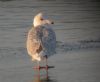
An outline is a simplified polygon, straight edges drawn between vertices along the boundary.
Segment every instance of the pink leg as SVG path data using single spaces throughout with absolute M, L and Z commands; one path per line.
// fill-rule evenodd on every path
M 38 69 L 39 72 L 40 70 L 39 60 L 38 62 L 37 60 L 37 66 L 34 67 L 34 69 Z
M 48 66 L 47 55 L 46 58 L 46 70 L 48 70 Z
M 46 77 L 48 80 L 48 65 L 47 56 L 46 59 Z
M 40 66 L 39 61 L 37 61 L 38 65 L 38 69 L 40 72 Z

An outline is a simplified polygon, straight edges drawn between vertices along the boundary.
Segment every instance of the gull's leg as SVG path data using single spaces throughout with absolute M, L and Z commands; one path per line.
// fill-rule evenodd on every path
M 37 67 L 40 72 L 40 63 L 41 62 L 37 61 L 38 66 Z
M 40 64 L 39 63 L 41 62 L 37 61 L 37 66 L 34 67 L 34 69 L 36 69 L 40 70 Z
M 46 66 L 46 70 L 48 70 L 48 65 L 47 56 L 45 56 Z
M 48 65 L 47 56 L 45 57 L 46 59 L 45 58 L 46 63 L 46 77 L 48 80 Z
M 40 80 L 40 63 L 41 62 L 37 61 L 38 65 L 37 67 L 38 71 L 38 77 Z
M 47 69 L 54 68 L 54 66 L 49 66 L 48 64 L 48 60 L 47 62 L 48 58 L 49 57 L 45 56 L 46 66 L 45 70 L 46 68 L 47 72 L 49 70 Z

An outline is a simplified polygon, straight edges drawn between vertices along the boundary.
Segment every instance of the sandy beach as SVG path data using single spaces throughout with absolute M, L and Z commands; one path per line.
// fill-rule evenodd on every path
M 49 82 L 61 82 L 65 81 L 70 82 L 81 82 L 79 81 L 86 82 L 93 82 L 98 81 L 100 80 L 99 76 L 100 76 L 99 70 L 100 68 L 99 64 L 100 66 L 99 58 L 100 60 L 100 54 L 99 56 L 100 50 L 84 50 L 82 51 L 70 51 L 66 53 L 58 54 L 57 54 L 49 59 L 49 65 L 54 65 L 55 67 L 54 69 L 50 69 L 49 72 L 49 76 L 51 81 Z M 22 57 L 18 56 L 20 57 L 11 57 L 5 58 L 1 61 L 0 62 L 0 81 L 5 82 L 35 82 L 38 77 L 36 77 L 37 71 L 32 69 L 34 68 L 33 67 L 35 63 L 32 63 L 28 57 L 26 56 Z M 39 80 L 39 82 L 43 79 L 45 79 L 45 77 L 46 71 L 45 73 L 42 69 L 41 71 L 41 75 L 42 79 Z

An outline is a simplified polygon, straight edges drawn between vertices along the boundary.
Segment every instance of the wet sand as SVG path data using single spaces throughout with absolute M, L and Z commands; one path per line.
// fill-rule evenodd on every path
M 49 76 L 51 81 L 46 81 L 49 82 L 64 82 L 62 81 L 71 82 L 93 82 L 97 81 L 96 82 L 100 80 L 99 75 L 100 77 L 100 69 L 99 71 L 100 67 L 100 62 L 99 62 L 100 57 L 99 52 L 100 54 L 100 50 L 84 50 L 86 51 L 82 50 L 84 51 L 73 51 L 65 53 L 60 54 L 56 54 L 56 55 L 51 57 L 49 60 L 49 65 L 53 65 L 56 67 L 54 68 L 49 70 Z M 35 82 L 38 77 L 35 76 L 39 73 L 37 71 L 32 69 L 35 63 L 32 63 L 28 57 L 26 56 L 25 56 L 21 58 L 19 57 L 15 57 L 17 58 L 12 57 L 4 58 L 0 63 L 0 81 L 5 82 Z M 41 77 L 42 79 L 40 81 L 46 77 L 46 72 L 42 70 L 41 71 Z M 45 80 L 41 81 L 44 82 L 45 82 Z

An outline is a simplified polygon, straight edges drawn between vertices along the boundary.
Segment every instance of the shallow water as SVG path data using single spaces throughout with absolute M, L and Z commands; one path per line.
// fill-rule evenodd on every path
M 100 70 L 99 61 L 100 57 L 99 52 L 100 54 L 99 48 L 100 50 L 100 2 L 97 0 L 85 0 L 87 1 L 81 0 L 0 0 L 0 82 L 37 82 L 41 81 L 42 82 L 96 82 L 100 81 L 100 73 L 99 75 Z M 55 30 L 57 38 L 57 54 L 53 56 L 49 59 L 49 63 L 50 65 L 54 65 L 55 67 L 54 69 L 50 69 L 49 72 L 50 80 L 48 81 L 44 79 L 36 80 L 35 79 L 35 72 L 32 68 L 35 64 L 31 62 L 30 58 L 27 54 L 25 43 L 26 43 L 26 37 L 28 30 L 32 27 L 33 17 L 39 12 L 44 12 L 48 15 L 50 19 L 54 20 L 55 24 L 53 25 L 53 29 Z M 41 73 L 45 74 L 45 72 L 41 71 Z

